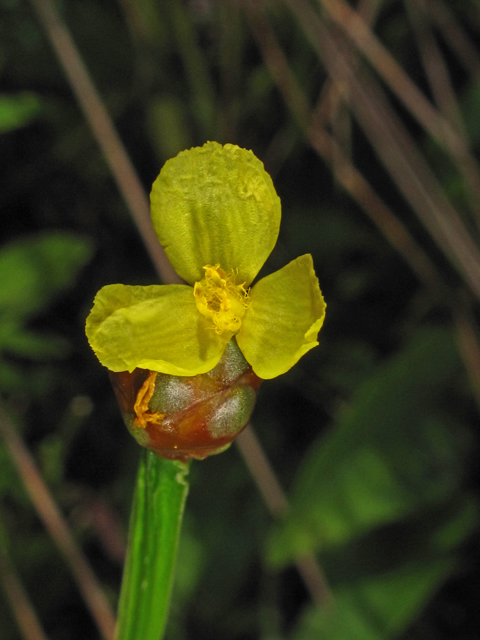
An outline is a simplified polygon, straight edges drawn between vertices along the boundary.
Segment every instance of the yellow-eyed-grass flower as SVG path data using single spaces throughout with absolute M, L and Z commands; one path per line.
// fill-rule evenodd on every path
M 189 284 L 143 286 L 109 285 L 99 290 L 86 325 L 87 337 L 100 362 L 110 370 L 116 392 L 128 427 L 140 443 L 166 457 L 184 459 L 191 457 L 201 458 L 225 448 L 248 422 L 260 381 L 284 374 L 308 351 L 317 345 L 317 335 L 324 321 L 325 305 L 309 253 L 300 257 L 250 286 L 275 245 L 279 231 L 281 207 L 271 179 L 253 153 L 233 145 L 208 142 L 203 147 L 191 149 L 166 162 L 154 184 L 151 195 L 151 213 L 156 234 L 175 270 Z

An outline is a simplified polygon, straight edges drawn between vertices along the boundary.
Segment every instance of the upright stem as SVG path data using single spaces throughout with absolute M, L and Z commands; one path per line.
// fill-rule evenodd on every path
M 166 623 L 173 581 L 176 557 L 182 519 L 188 488 L 187 478 L 189 467 L 187 463 L 163 459 L 150 452 L 143 452 L 138 473 L 130 523 L 128 549 L 121 590 L 116 633 L 116 640 L 159 640 L 163 635 Z

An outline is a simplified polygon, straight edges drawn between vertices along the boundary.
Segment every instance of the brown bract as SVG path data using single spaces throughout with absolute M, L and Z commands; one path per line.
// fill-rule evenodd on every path
M 110 376 L 124 420 L 130 432 L 141 445 L 166 458 L 185 461 L 191 458 L 200 459 L 225 450 L 247 424 L 254 406 L 258 389 L 262 381 L 244 359 L 236 344 L 233 340 L 227 348 L 219 364 L 210 372 L 196 376 L 173 376 L 137 368 L 132 372 L 110 372 Z

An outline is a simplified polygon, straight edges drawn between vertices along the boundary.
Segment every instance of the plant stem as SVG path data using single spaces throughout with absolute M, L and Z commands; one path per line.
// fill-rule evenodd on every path
M 159 640 L 163 635 L 166 623 L 173 581 L 177 549 L 182 519 L 188 488 L 187 478 L 189 467 L 187 463 L 163 459 L 149 451 L 143 453 L 138 473 L 130 523 L 128 549 L 121 590 L 116 633 L 116 640 Z

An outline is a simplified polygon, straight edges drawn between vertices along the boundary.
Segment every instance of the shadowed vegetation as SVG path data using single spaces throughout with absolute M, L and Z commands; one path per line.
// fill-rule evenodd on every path
M 0 126 L 2 238 L 0 248 L 0 542 L 0 627 L 2 640 L 52 640 L 111 637 L 112 616 L 117 604 L 139 448 L 124 427 L 107 374 L 88 347 L 83 327 L 96 291 L 108 283 L 143 285 L 174 278 L 156 251 L 148 221 L 145 196 L 164 162 L 184 149 L 214 140 L 251 149 L 265 164 L 283 204 L 280 239 L 259 278 L 278 269 L 301 254 L 311 253 L 328 307 L 319 345 L 288 373 L 262 386 L 253 419 L 256 433 L 290 503 L 267 482 L 260 494 L 250 472 L 265 477 L 245 439 L 225 453 L 190 465 L 190 486 L 166 640 L 444 640 L 474 639 L 479 625 L 478 476 L 480 357 L 477 322 L 480 291 L 480 122 L 479 9 L 473 0 L 283 0 L 65 0 L 55 4 L 60 24 L 47 0 L 0 0 Z M 110 116 L 128 155 L 112 136 Z M 78 66 L 69 42 L 75 44 L 85 67 Z

